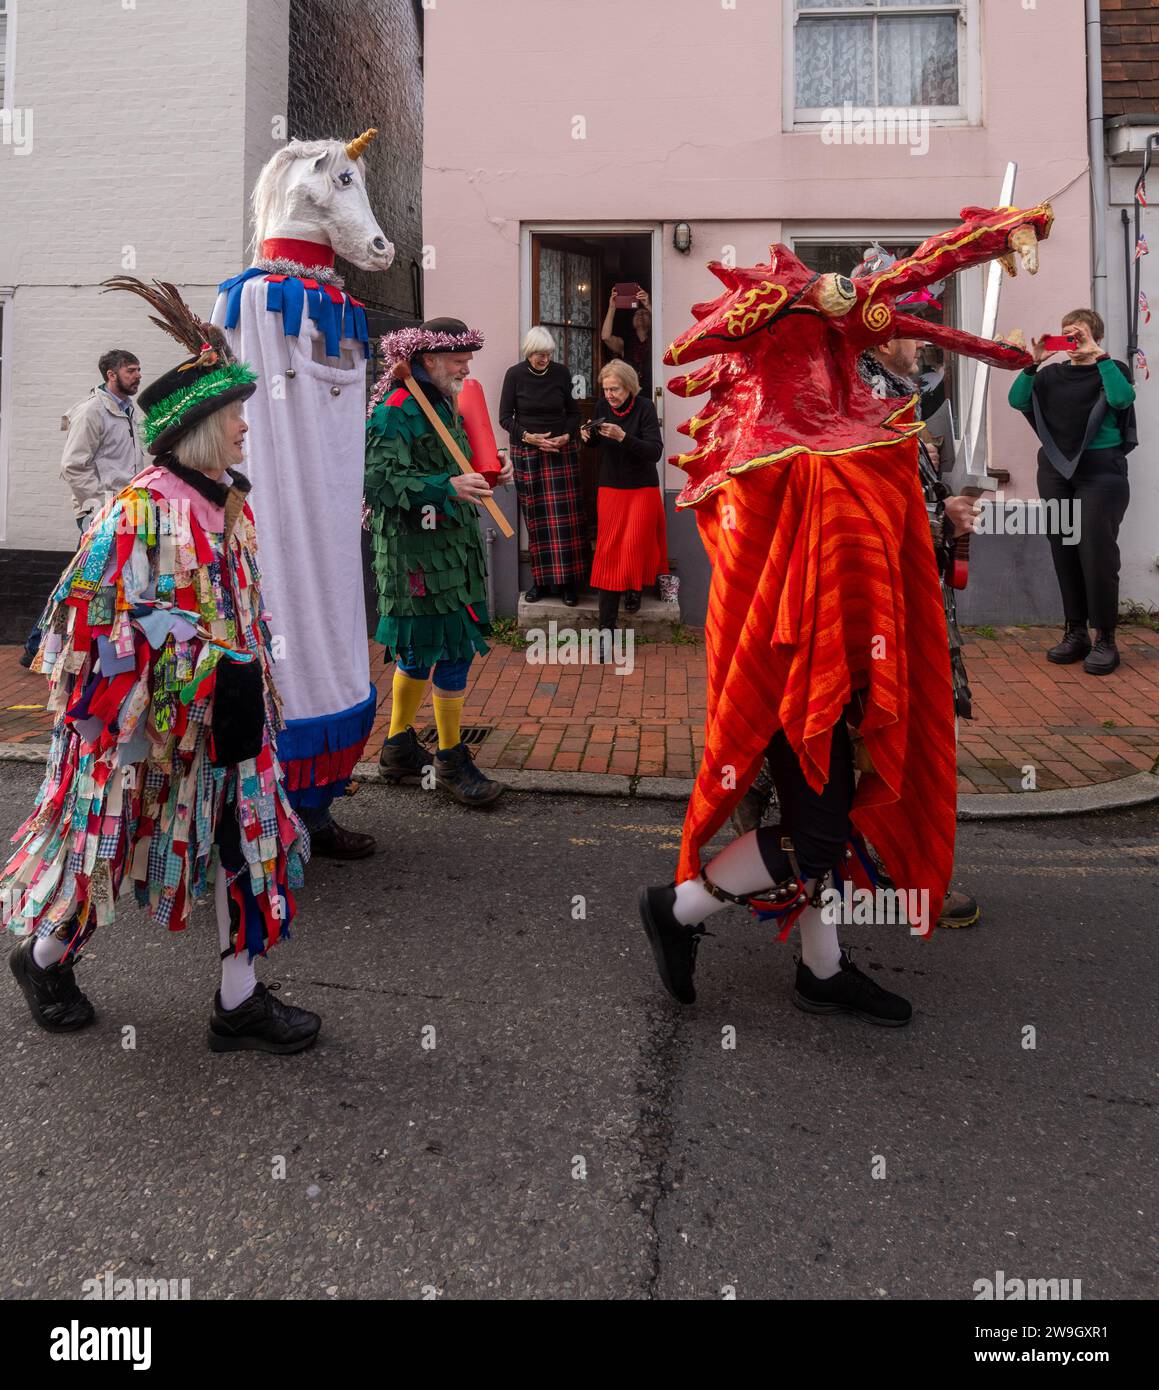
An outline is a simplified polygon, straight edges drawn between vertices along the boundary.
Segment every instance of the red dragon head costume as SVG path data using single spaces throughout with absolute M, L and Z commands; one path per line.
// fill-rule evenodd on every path
M 946 627 L 926 510 L 918 479 L 916 397 L 902 402 L 877 397 L 856 371 L 861 352 L 896 337 L 915 337 L 1001 367 L 1024 367 L 1032 361 L 1025 351 L 898 313 L 897 300 L 964 269 L 998 259 L 1014 275 L 1016 254 L 1030 274 L 1038 269 L 1038 242 L 1048 237 L 1054 213 L 1046 203 L 1035 208 L 963 209 L 961 225 L 926 240 L 908 257 L 860 279 L 813 273 L 783 244 L 772 245 L 769 264 L 748 268 L 708 265 L 727 288 L 716 300 L 692 306 L 697 323 L 672 342 L 663 359 L 671 366 L 700 361 L 703 365 L 667 383 L 680 396 L 710 392 L 707 406 L 681 427 L 696 447 L 671 461 L 689 474 L 676 506 L 694 508 L 713 572 L 707 621 L 708 707 L 705 752 L 685 821 L 679 880 L 699 872 L 700 852 L 750 785 L 772 736 L 782 727 L 811 785 L 819 790 L 827 773 L 831 732 L 854 691 L 862 691 L 864 711 L 858 726 L 874 769 L 861 775 L 853 808 L 854 826 L 873 842 L 898 886 L 930 890 L 930 921 L 936 921 L 952 867 L 956 806 L 955 739 Z

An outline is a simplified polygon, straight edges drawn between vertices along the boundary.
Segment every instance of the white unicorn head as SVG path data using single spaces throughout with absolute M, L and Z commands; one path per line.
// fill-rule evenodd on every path
M 307 240 L 329 245 L 336 253 L 364 270 L 384 270 L 392 264 L 395 250 L 376 221 L 367 196 L 362 154 L 377 132 L 372 128 L 347 145 L 338 140 L 290 141 L 265 164 L 255 184 L 252 197 L 255 251 L 269 238 L 280 237 Z

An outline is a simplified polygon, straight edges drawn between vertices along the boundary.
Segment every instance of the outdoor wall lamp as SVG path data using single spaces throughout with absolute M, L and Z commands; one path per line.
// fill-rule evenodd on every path
M 675 249 L 682 254 L 687 254 L 691 251 L 692 239 L 690 223 L 682 221 L 675 224 L 673 236 L 673 244 Z

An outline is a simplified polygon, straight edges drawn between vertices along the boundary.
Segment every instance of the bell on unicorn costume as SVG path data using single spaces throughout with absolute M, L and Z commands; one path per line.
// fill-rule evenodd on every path
M 954 708 L 944 610 L 918 469 L 916 401 L 876 396 L 856 370 L 861 352 L 897 337 L 913 337 L 1005 367 L 1026 366 L 1026 351 L 910 317 L 897 307 L 959 270 L 998 259 L 1014 274 L 1016 253 L 1031 274 L 1054 217 L 1048 204 L 1032 208 L 962 209 L 962 225 L 930 238 L 904 259 L 882 263 L 856 278 L 811 272 L 785 245 L 772 246 L 770 262 L 747 269 L 710 264 L 726 291 L 691 310 L 697 322 L 669 347 L 664 361 L 692 369 L 668 382 L 676 395 L 711 394 L 683 429 L 695 446 L 672 462 L 689 474 L 676 506 L 693 508 L 712 569 L 706 632 L 708 687 L 705 750 L 686 817 L 676 884 L 642 890 L 639 909 L 664 985 L 680 1002 L 694 1002 L 693 972 L 704 919 L 733 902 L 779 920 L 784 937 L 796 921 L 802 942 L 793 1002 L 810 1013 L 847 1012 L 888 1027 L 908 1023 L 912 1007 L 859 971 L 838 944 L 835 909 L 822 898 L 827 882 L 874 886 L 861 835 L 876 847 L 894 884 L 918 907 L 910 926 L 926 935 L 938 918 L 952 867 L 956 812 Z M 767 755 L 776 784 L 783 822 L 744 834 L 702 869 L 701 852 L 749 788 Z
M 356 859 L 374 851 L 374 838 L 341 829 L 330 817 L 330 802 L 344 790 L 373 724 L 377 694 L 370 678 L 361 552 L 367 328 L 364 306 L 344 292 L 333 267 L 336 253 L 364 270 L 385 270 L 395 255 L 368 203 L 362 157 L 377 132 L 371 129 L 347 145 L 338 140 L 291 141 L 265 164 L 252 192 L 255 262 L 248 270 L 222 282 L 212 316 L 237 354 L 253 364 L 260 376 L 260 390 L 246 405 L 247 445 L 258 528 L 264 537 L 263 578 L 287 723 L 277 742 L 291 800 L 311 830 L 316 855 Z

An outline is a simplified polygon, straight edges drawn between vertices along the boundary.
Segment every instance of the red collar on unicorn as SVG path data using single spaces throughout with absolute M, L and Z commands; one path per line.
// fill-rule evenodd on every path
M 260 257 L 265 260 L 285 260 L 294 262 L 308 269 L 325 268 L 333 268 L 335 260 L 335 252 L 331 246 L 306 240 L 286 237 L 271 237 L 262 241 L 259 252 Z

